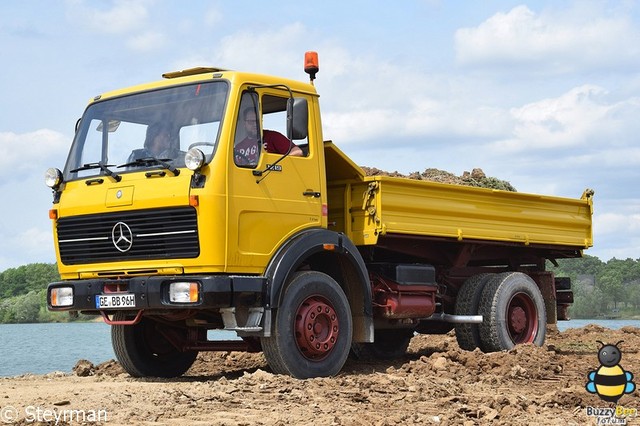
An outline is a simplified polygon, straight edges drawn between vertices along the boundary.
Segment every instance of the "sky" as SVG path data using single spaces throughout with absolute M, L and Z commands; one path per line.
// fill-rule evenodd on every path
M 404 173 L 436 168 L 460 175 L 475 168 L 511 183 L 520 192 L 579 198 L 586 188 L 594 189 L 594 247 L 584 252 L 604 260 L 640 257 L 640 1 L 519 1 L 405 0 L 394 2 L 372 0 L 305 2 L 296 1 L 68 0 L 0 1 L 0 228 L 0 271 L 32 262 L 55 262 L 50 218 L 51 190 L 44 185 L 44 171 L 49 167 L 63 168 L 77 121 L 90 99 L 105 91 L 160 79 L 162 73 L 202 65 L 277 75 L 307 81 L 303 68 L 304 51 L 318 51 L 320 68 L 315 85 L 320 94 L 324 138 L 332 140 L 358 164 Z

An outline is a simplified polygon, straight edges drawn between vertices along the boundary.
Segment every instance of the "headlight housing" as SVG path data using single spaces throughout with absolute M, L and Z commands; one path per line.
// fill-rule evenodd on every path
M 192 148 L 188 150 L 185 156 L 185 164 L 187 168 L 193 171 L 197 171 L 204 165 L 205 159 L 205 155 L 200 149 L 196 148 Z
M 169 284 L 169 301 L 172 303 L 197 303 L 199 300 L 199 284 L 196 282 L 173 282 Z
M 48 168 L 45 173 L 45 184 L 49 187 L 54 189 L 58 187 L 62 182 L 62 173 L 59 169 L 55 168 Z
M 50 295 L 50 302 L 52 307 L 68 307 L 73 305 L 73 299 L 74 293 L 72 287 L 58 287 L 51 289 Z

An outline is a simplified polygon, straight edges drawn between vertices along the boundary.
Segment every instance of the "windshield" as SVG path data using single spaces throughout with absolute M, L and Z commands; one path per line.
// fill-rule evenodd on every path
M 118 174 L 135 171 L 171 167 L 184 167 L 184 155 L 189 148 L 195 146 L 202 150 L 208 161 L 214 156 L 217 144 L 229 86 L 223 80 L 157 90 L 97 102 L 89 106 L 81 120 L 65 168 L 65 180 L 69 180 L 107 174 L 110 170 Z

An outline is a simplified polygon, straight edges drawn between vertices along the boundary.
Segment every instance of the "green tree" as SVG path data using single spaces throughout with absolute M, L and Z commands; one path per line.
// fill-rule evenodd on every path
M 40 292 L 32 291 L 27 294 L 17 297 L 16 303 L 14 304 L 15 314 L 14 316 L 17 323 L 33 323 L 38 322 L 38 317 L 41 305 L 42 305 L 42 298 Z
M 599 315 L 609 315 L 612 309 L 620 307 L 639 309 L 640 301 L 635 298 L 640 298 L 639 290 L 635 290 L 640 283 L 640 260 L 629 259 L 621 260 L 614 258 L 605 263 L 593 256 L 586 255 L 582 258 L 568 259 L 559 260 L 557 267 L 548 262 L 547 269 L 554 272 L 558 276 L 568 276 L 572 280 L 574 295 L 574 304 L 571 309 L 571 316 L 579 318 L 592 318 Z
M 638 278 L 637 273 L 637 268 L 638 262 L 632 259 L 620 260 L 613 258 L 607 262 L 605 267 L 598 276 L 598 284 L 607 300 L 610 301 L 614 308 L 619 308 L 619 303 L 623 303 L 627 306 L 628 299 L 627 295 L 629 286 Z
M 50 283 L 60 279 L 56 265 L 54 264 L 35 263 L 21 266 L 16 268 L 11 268 L 6 270 L 0 274 L 0 298 L 7 298 L 25 294 L 34 290 L 40 290 L 44 288 Z
M 56 316 L 43 315 L 43 311 L 46 311 L 46 289 L 48 284 L 59 280 L 60 278 L 55 264 L 36 263 L 8 269 L 0 273 L 0 323 L 23 323 L 38 322 L 46 318 L 52 318 Z

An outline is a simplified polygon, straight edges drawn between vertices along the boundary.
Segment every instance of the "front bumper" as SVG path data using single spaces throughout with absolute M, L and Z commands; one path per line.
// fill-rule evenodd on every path
M 102 296 L 123 293 L 135 295 L 135 306 L 128 309 L 141 310 L 210 309 L 215 309 L 242 306 L 262 306 L 264 300 L 269 300 L 265 297 L 267 288 L 267 278 L 258 276 L 237 276 L 225 275 L 191 276 L 178 275 L 174 276 L 141 276 L 122 279 L 92 279 L 56 282 L 49 284 L 47 292 L 47 305 L 49 310 L 56 311 L 80 311 L 88 313 L 97 313 L 96 296 Z M 186 282 L 198 282 L 199 290 L 199 297 L 196 303 L 178 303 L 169 301 L 169 285 L 174 282 Z M 73 290 L 73 303 L 68 306 L 52 306 L 51 294 L 52 289 L 70 286 Z

